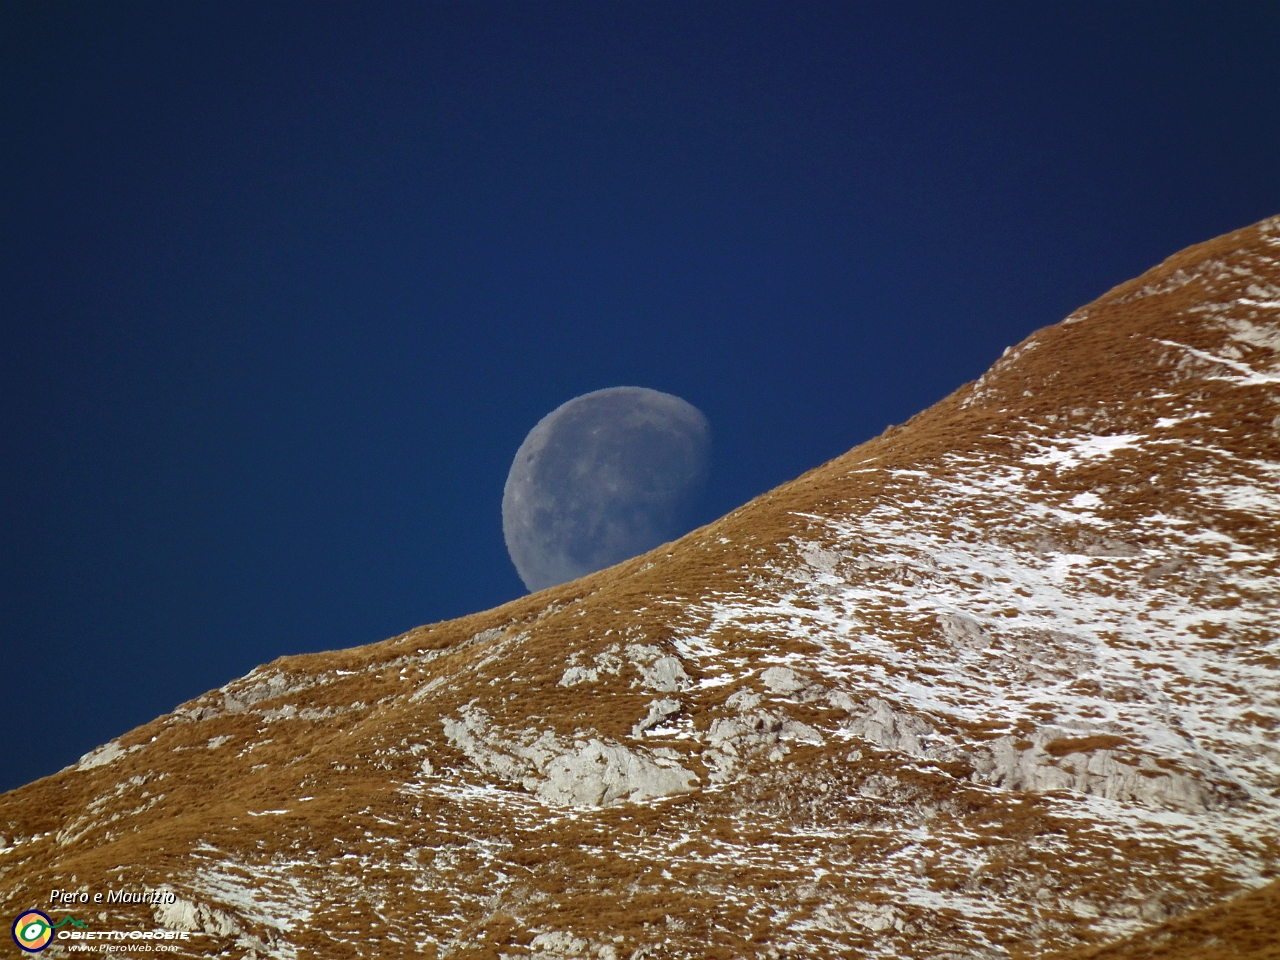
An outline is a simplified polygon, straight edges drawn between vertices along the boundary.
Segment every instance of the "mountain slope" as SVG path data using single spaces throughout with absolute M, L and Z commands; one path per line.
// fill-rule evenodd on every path
M 1103 946 L 1073 951 L 1061 960 L 1241 960 L 1274 960 L 1280 953 L 1280 881 L 1273 881 L 1267 886 L 1226 902 L 1179 916 L 1120 941 Z
M 1141 950 L 1141 933 L 1268 884 L 1280 860 L 1280 529 L 1280 217 L 1189 249 L 1014 347 L 986 375 L 904 424 L 672 544 L 622 565 L 496 609 L 352 650 L 280 659 L 96 750 L 76 766 L 0 797 L 0 894 L 9 913 L 47 903 L 50 889 L 149 892 L 161 901 L 94 908 L 90 921 L 105 930 L 160 925 L 194 932 L 177 946 L 192 956 L 1029 957 L 1096 948 Z

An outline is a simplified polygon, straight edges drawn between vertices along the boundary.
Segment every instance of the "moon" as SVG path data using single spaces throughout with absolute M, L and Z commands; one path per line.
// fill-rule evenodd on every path
M 689 514 L 704 486 L 709 463 L 710 429 L 704 414 L 677 396 L 642 387 L 615 387 L 584 394 L 565 403 L 540 420 L 519 447 L 506 480 L 502 504 L 503 532 L 508 551 L 525 586 L 532 592 L 573 580 L 644 552 L 683 533 Z

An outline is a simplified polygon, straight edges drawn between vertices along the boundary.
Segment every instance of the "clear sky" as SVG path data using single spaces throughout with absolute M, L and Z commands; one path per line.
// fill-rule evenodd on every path
M 570 397 L 605 386 L 638 385 L 677 394 L 702 409 L 715 431 L 714 471 L 702 519 L 710 519 L 899 422 L 981 373 L 1006 347 L 1187 245 L 1280 212 L 1280 4 L 623 2 L 7 3 L 0 9 L 0 643 L 9 669 L 0 709 L 0 790 L 49 774 L 95 746 L 277 656 L 360 644 L 501 603 L 524 592 L 502 544 L 500 501 L 510 458 L 536 420 Z

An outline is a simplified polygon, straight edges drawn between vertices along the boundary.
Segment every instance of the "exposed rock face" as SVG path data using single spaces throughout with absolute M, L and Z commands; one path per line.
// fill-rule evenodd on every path
M 608 803 L 621 798 L 637 801 L 666 796 L 690 790 L 698 781 L 697 775 L 681 767 L 668 757 L 666 764 L 637 754 L 618 744 L 605 744 L 595 738 L 571 752 L 559 755 L 543 769 L 547 782 L 532 787 L 537 795 L 552 802 L 571 805 Z
M 468 711 L 460 721 L 445 720 L 442 725 L 445 738 L 453 743 L 480 768 L 506 780 L 517 781 L 536 796 L 558 805 L 574 806 L 607 804 L 622 799 L 638 801 L 689 791 L 699 781 L 696 774 L 679 766 L 671 752 L 633 751 L 617 743 L 605 743 L 595 738 L 566 745 L 551 731 L 544 731 L 533 740 L 526 730 L 522 741 L 505 740 L 489 731 L 484 713 Z M 661 717 L 668 701 L 660 701 L 649 709 L 652 717 L 656 705 Z
M 769 957 L 1014 958 L 1178 930 L 1189 910 L 1209 908 L 1220 941 L 1252 926 L 1229 923 L 1231 895 L 1251 917 L 1276 915 L 1280 812 L 1280 219 L 1194 247 L 1009 350 L 988 373 L 917 417 L 662 550 L 501 608 L 361 648 L 276 661 L 92 752 L 74 767 L 0 798 L 0 899 L 9 913 L 45 903 L 50 889 L 170 888 L 178 899 L 154 908 L 121 904 L 95 922 L 118 929 L 159 925 L 203 938 L 188 956 Z

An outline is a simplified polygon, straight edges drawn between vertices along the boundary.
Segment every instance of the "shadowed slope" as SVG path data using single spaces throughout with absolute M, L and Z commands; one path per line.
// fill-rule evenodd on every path
M 1265 887 L 1218 905 L 1196 911 L 1158 925 L 1117 943 L 1073 952 L 1060 960 L 1272 960 L 1280 956 L 1280 882 L 1274 881 Z
M 0 797 L 0 903 L 10 912 L 47 903 L 49 889 L 160 891 L 174 903 L 119 905 L 89 915 L 105 930 L 158 923 L 193 932 L 188 955 L 680 957 L 1027 957 L 1106 944 L 1185 913 L 1266 884 L 1280 859 L 1280 583 L 1277 579 L 1280 478 L 1280 221 L 1268 221 L 1187 250 L 1010 350 L 985 376 L 887 433 L 650 555 L 496 609 L 353 650 L 283 658 L 114 741 L 70 769 Z

